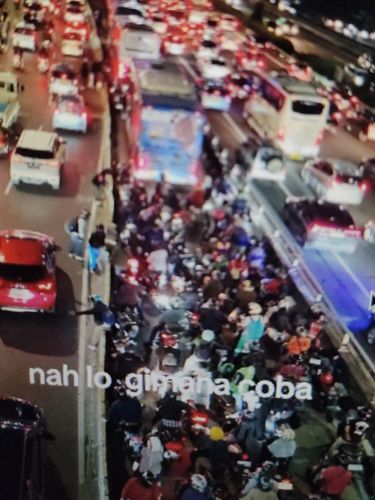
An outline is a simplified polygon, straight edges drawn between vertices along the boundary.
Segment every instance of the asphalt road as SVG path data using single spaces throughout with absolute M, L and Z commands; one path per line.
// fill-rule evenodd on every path
M 68 387 L 31 385 L 29 381 L 29 367 L 40 367 L 45 370 L 52 368 L 61 370 L 63 363 L 74 369 L 78 368 L 78 323 L 71 311 L 79 307 L 81 300 L 82 266 L 67 256 L 68 237 L 64 232 L 64 223 L 84 207 L 90 208 L 92 197 L 91 177 L 96 173 L 102 135 L 101 130 L 102 100 L 96 90 L 85 91 L 85 100 L 90 102 L 89 108 L 93 123 L 87 134 L 61 133 L 66 141 L 66 163 L 63 170 L 62 186 L 58 194 L 41 187 L 25 187 L 18 190 L 9 183 L 9 161 L 5 159 L 0 160 L 0 229 L 13 228 L 37 230 L 52 235 L 63 250 L 57 255 L 57 280 L 58 288 L 57 311 L 55 315 L 24 314 L 5 312 L 0 313 L 0 390 L 2 394 L 27 399 L 40 406 L 45 412 L 49 430 L 55 435 L 56 440 L 48 444 L 47 463 L 47 500 L 76 500 L 78 496 L 78 416 L 77 412 L 78 394 L 76 387 Z M 47 76 L 40 75 L 36 68 L 37 55 L 29 53 L 25 55 L 25 69 L 19 76 L 26 89 L 20 97 L 22 114 L 20 128 L 40 128 L 51 130 L 52 106 L 48 105 Z M 0 63 L 1 71 L 11 68 L 11 47 L 5 55 L 1 56 Z M 57 62 L 61 58 L 56 48 L 54 56 Z

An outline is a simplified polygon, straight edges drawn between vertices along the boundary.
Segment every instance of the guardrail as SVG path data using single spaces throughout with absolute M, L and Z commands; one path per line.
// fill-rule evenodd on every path
M 327 331 L 334 345 L 339 348 L 340 353 L 371 404 L 375 408 L 375 365 L 351 331 L 343 325 L 332 303 L 324 296 L 324 292 L 304 261 L 303 252 L 270 204 L 254 183 L 250 183 L 247 192 L 249 206 L 254 223 L 261 228 L 269 239 L 282 262 L 288 268 L 290 277 L 310 305 L 318 304 L 328 319 Z

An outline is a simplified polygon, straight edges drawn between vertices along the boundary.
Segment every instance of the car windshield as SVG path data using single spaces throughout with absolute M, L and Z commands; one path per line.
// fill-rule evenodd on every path
M 32 29 L 28 28 L 19 27 L 15 29 L 15 33 L 29 36 L 33 36 L 34 32 Z
M 65 100 L 60 101 L 58 108 L 59 108 L 59 111 L 64 112 L 69 112 L 73 113 L 78 114 L 82 111 L 82 104 L 77 100 L 63 99 Z
M 44 266 L 30 265 L 24 265 L 10 264 L 0 263 L 0 278 L 11 281 L 17 281 L 23 283 L 30 283 L 37 282 L 43 280 L 46 276 L 46 270 Z
M 347 227 L 355 224 L 350 214 L 346 210 L 342 210 L 337 206 L 333 204 L 316 204 L 314 208 L 314 218 L 325 222 L 332 223 L 338 226 L 343 227 Z
M 63 39 L 66 40 L 71 41 L 81 41 L 81 38 L 79 34 L 78 33 L 70 32 L 71 33 L 66 33 L 63 35 Z
M 72 72 L 65 71 L 61 70 L 54 70 L 52 73 L 53 78 L 64 79 L 68 79 L 72 80 L 75 78 L 75 74 Z
M 130 15 L 143 17 L 143 14 L 139 10 L 123 6 L 119 6 L 116 10 L 116 15 L 119 15 L 130 16 Z
M 82 13 L 82 8 L 78 6 L 70 6 L 67 8 L 67 12 L 74 13 Z
M 29 158 L 41 159 L 45 159 L 49 160 L 54 158 L 54 154 L 53 150 L 41 150 L 22 147 L 17 147 L 15 151 L 16 154 L 19 155 Z
M 208 48 L 214 48 L 216 47 L 216 43 L 210 40 L 205 40 L 202 42 L 202 46 Z
M 39 265 L 26 265 L 10 264 L 0 263 L 0 277 L 7 280 L 12 281 L 17 281 L 27 283 L 37 282 L 44 279 L 46 276 L 46 267 Z
M 224 66 L 225 66 L 225 62 L 221 60 L 216 59 L 212 59 L 211 62 L 213 65 Z
M 281 153 L 277 151 L 270 149 L 266 149 L 261 151 L 261 156 L 262 160 L 266 162 L 270 162 L 272 160 L 278 160 L 282 162 L 283 161 L 283 157 Z
M 296 100 L 292 101 L 292 108 L 293 112 L 300 114 L 309 115 L 321 115 L 323 111 L 324 107 L 324 104 L 319 102 L 306 100 Z

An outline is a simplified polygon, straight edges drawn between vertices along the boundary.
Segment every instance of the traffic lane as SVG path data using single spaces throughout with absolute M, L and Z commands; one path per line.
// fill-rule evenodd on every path
M 45 370 L 52 368 L 60 370 L 65 363 L 74 370 L 77 366 L 77 325 L 74 317 L 68 313 L 78 307 L 81 299 L 82 267 L 67 257 L 68 236 L 64 232 L 64 223 L 84 207 L 90 207 L 92 188 L 90 180 L 97 170 L 101 138 L 101 127 L 98 121 L 93 130 L 83 137 L 67 133 L 67 170 L 69 174 L 64 176 L 63 187 L 59 195 L 47 190 L 31 188 L 6 190 L 9 180 L 9 161 L 1 161 L 0 186 L 4 195 L 0 197 L 1 229 L 18 227 L 42 231 L 54 236 L 64 250 L 57 255 L 58 303 L 56 316 L 23 315 L 7 313 L 0 313 L 0 337 L 3 344 L 2 351 L 3 359 L 0 370 L 2 393 L 28 399 L 44 408 L 50 431 L 56 435 L 56 441 L 48 447 L 49 462 L 56 480 L 47 495 L 48 499 L 74 500 L 78 498 L 77 475 L 77 393 L 75 387 L 67 387 L 30 385 L 28 379 L 29 368 L 37 366 Z M 22 108 L 21 127 L 37 127 L 41 125 L 47 130 L 51 130 L 51 109 L 48 105 L 47 79 L 34 71 L 36 55 L 26 54 L 26 72 L 19 77 L 26 86 L 21 98 Z

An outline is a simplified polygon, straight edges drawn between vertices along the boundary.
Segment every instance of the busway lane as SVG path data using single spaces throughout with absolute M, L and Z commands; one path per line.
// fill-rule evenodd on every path
M 82 267 L 67 256 L 68 237 L 64 231 L 64 223 L 84 207 L 90 208 L 92 196 L 91 178 L 96 173 L 102 136 L 101 116 L 104 110 L 102 95 L 93 90 L 85 92 L 85 100 L 89 102 L 93 123 L 87 134 L 61 133 L 66 141 L 66 164 L 63 169 L 61 190 L 55 194 L 43 187 L 25 187 L 18 190 L 9 183 L 9 160 L 1 160 L 0 165 L 0 188 L 2 192 L 0 199 L 0 228 L 22 228 L 41 231 L 52 235 L 63 250 L 57 256 L 57 267 L 58 298 L 56 315 L 17 314 L 6 312 L 0 313 L 0 340 L 1 344 L 0 383 L 0 393 L 30 400 L 44 409 L 50 431 L 56 436 L 55 442 L 48 444 L 47 477 L 47 500 L 77 500 L 78 496 L 78 477 L 77 390 L 71 377 L 69 387 L 33 385 L 29 384 L 29 367 L 39 367 L 45 370 L 55 368 L 61 372 L 63 363 L 75 370 L 78 366 L 78 324 L 71 311 L 79 307 L 81 299 Z M 20 74 L 20 80 L 26 89 L 20 97 L 22 114 L 20 128 L 41 128 L 51 131 L 52 107 L 48 104 L 47 77 L 36 72 L 36 54 L 25 54 L 25 71 Z M 0 60 L 2 69 L 10 69 L 11 49 Z M 57 62 L 60 57 L 57 49 L 55 55 Z

